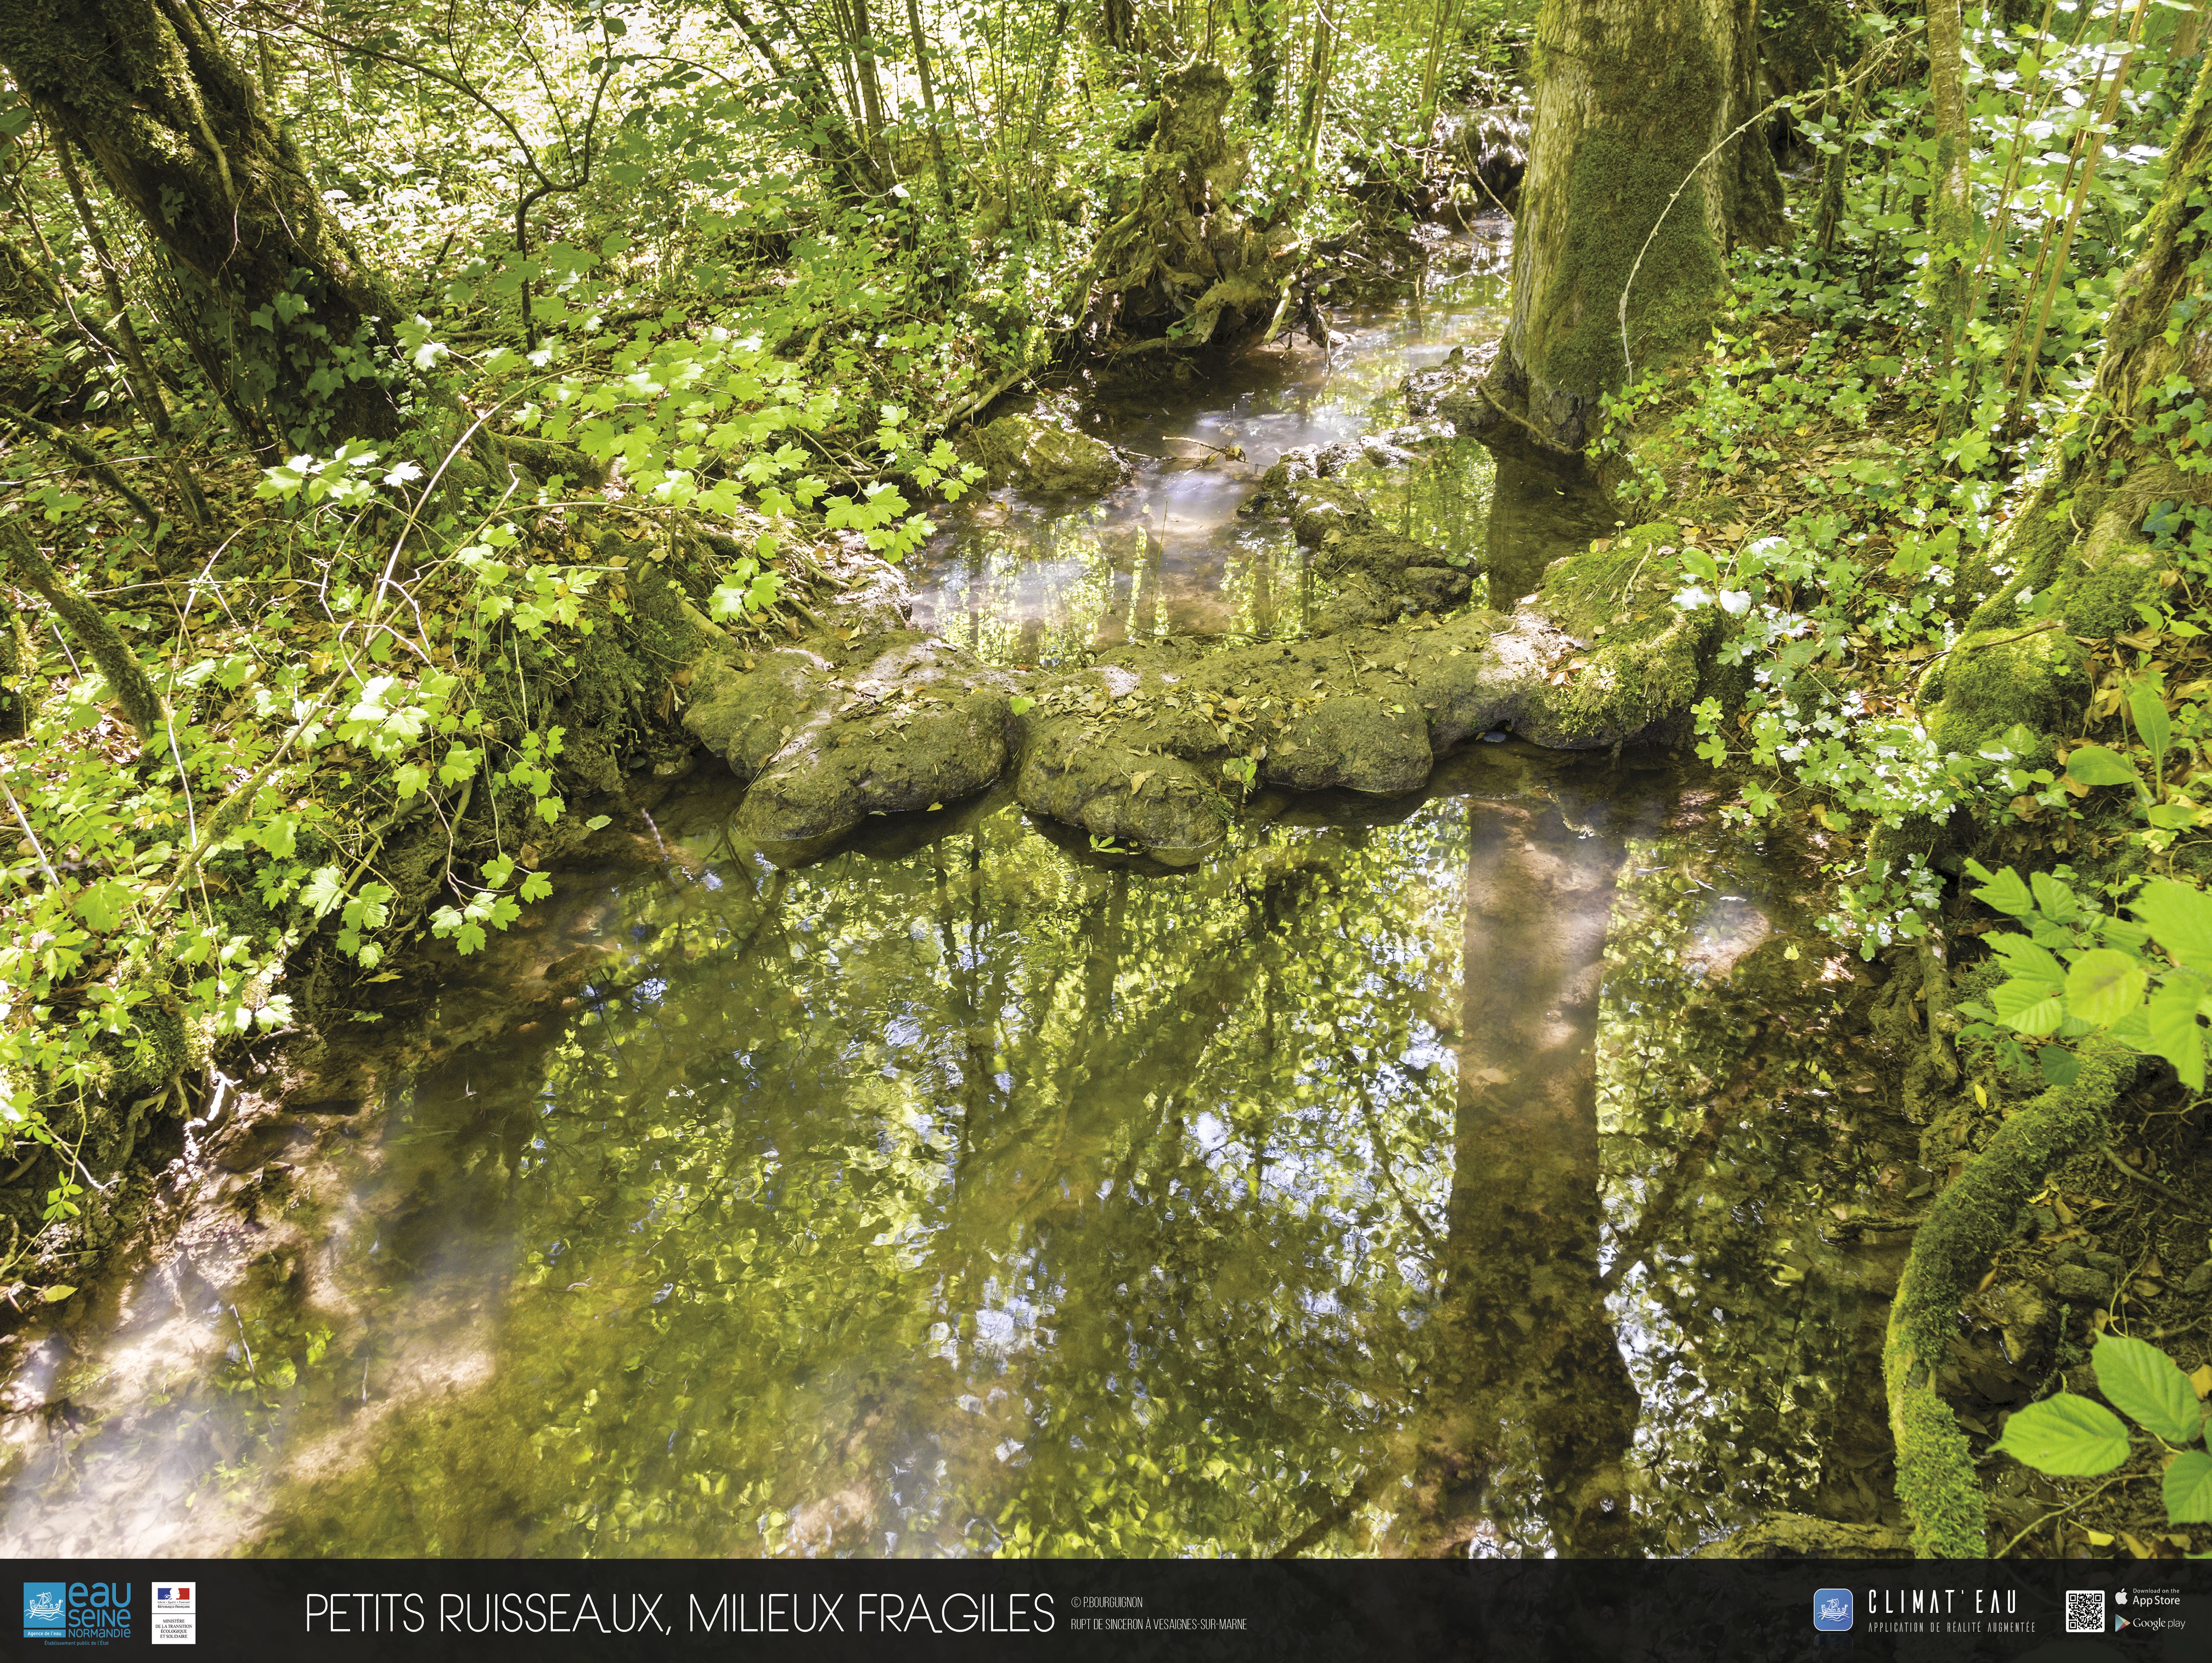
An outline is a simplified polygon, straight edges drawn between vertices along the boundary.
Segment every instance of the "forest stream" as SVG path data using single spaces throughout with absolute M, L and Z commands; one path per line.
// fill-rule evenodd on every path
M 1778 1509 L 1877 1526 L 1896 1518 L 1877 1352 L 1906 1236 L 1881 1228 L 1929 1187 L 1854 1030 L 1873 984 L 1817 927 L 1817 871 L 1789 841 L 1729 828 L 1695 764 L 1657 752 L 1556 754 L 1498 735 L 1461 747 L 1412 799 L 1261 793 L 1211 859 L 1174 871 L 1024 815 L 1006 787 L 935 814 L 887 818 L 820 863 L 783 871 L 733 849 L 726 828 L 740 790 L 717 769 L 597 836 L 548 903 L 434 990 L 403 1025 L 467 1037 L 410 1052 L 392 1035 L 374 1101 L 301 1105 L 264 1128 L 164 1262 L 70 1308 L 16 1359 L 8 1388 L 0 1545 L 9 1555 L 1681 1553 Z M 1079 663 L 1091 647 L 1169 633 L 1253 639 L 1297 630 L 1310 580 L 1287 529 L 1236 513 L 1276 454 L 1372 428 L 1406 373 L 1500 326 L 1504 246 L 1493 235 L 1432 264 L 1416 294 L 1349 313 L 1334 349 L 1256 355 L 1176 404 L 1094 405 L 1099 432 L 1150 461 L 1103 502 L 998 495 L 957 514 L 915 563 L 917 620 L 998 663 Z M 1462 440 L 1362 480 L 1398 529 L 1449 547 L 1483 547 L 1493 601 L 1509 605 L 1590 511 L 1572 481 Z M 507 986 L 560 974 L 574 996 L 519 1011 Z

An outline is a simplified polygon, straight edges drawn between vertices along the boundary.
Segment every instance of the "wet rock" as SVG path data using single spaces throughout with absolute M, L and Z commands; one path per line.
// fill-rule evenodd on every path
M 2129 1263 L 2122 1255 L 2086 1248 L 2081 1256 L 2082 1263 L 2102 1272 L 2115 1282 L 2128 1273 Z
M 1302 792 L 1340 788 L 1379 795 L 1395 795 L 1416 790 L 1426 782 L 1433 762 L 1426 724 L 1419 712 L 1373 697 L 1329 698 L 1313 711 L 1286 724 L 1271 747 L 1265 767 L 1268 783 Z
M 1332 532 L 1344 533 L 1366 530 L 1373 525 L 1372 513 L 1362 495 L 1348 483 L 1340 481 L 1311 480 L 1295 483 L 1286 488 L 1287 513 L 1294 535 L 1301 543 L 1319 544 Z
M 2212 1259 L 2208 1259 L 2193 1269 L 2180 1283 L 2179 1290 L 2184 1295 L 2199 1296 L 2212 1293 Z
M 1027 810 L 1098 835 L 1140 845 L 1164 858 L 1201 853 L 1221 840 L 1226 820 L 1223 800 L 1200 768 L 1178 756 L 1137 750 L 1101 735 L 1082 718 L 1070 716 L 1039 723 L 1030 736 L 1016 786 L 1017 798 Z
M 1018 412 L 1000 418 L 975 434 L 962 446 L 969 459 L 985 469 L 993 485 L 1013 484 L 1027 489 L 1050 494 L 1100 495 L 1115 489 L 1128 473 L 1121 456 L 1105 442 L 1060 424 L 1036 412 Z
M 683 718 L 686 729 L 752 786 L 737 814 L 732 831 L 740 840 L 772 851 L 796 853 L 846 835 L 872 814 L 913 811 L 969 796 L 992 784 L 1006 766 L 1010 715 L 1006 680 L 932 636 L 893 630 L 843 643 L 826 634 L 732 664 L 726 652 L 695 665 L 695 699 Z
M 1472 561 L 1456 565 L 1444 551 L 1390 533 L 1348 534 L 1324 544 L 1315 563 L 1318 575 L 1360 589 L 1372 602 L 1376 622 L 1389 622 L 1419 611 L 1444 612 L 1465 603 L 1470 598 L 1474 571 Z
M 1409 411 L 1417 417 L 1440 419 L 1456 434 L 1478 434 L 1498 427 L 1506 418 L 1482 390 L 1482 384 L 1492 368 L 1499 343 L 1493 340 L 1473 349 L 1455 349 L 1441 365 L 1408 375 L 1404 384 Z
M 1361 458 L 1370 465 L 1380 470 L 1408 465 L 1417 459 L 1412 452 L 1394 443 L 1386 435 L 1368 435 L 1361 442 Z
M 832 709 L 843 701 L 844 691 L 835 684 L 835 665 L 819 652 L 797 647 L 769 652 L 757 658 L 755 669 L 741 674 L 727 669 L 702 680 L 702 690 L 684 715 L 684 726 L 703 745 L 725 759 L 740 780 L 750 782 L 795 739 L 803 739 L 827 724 Z
M 1358 446 L 1341 442 L 1325 446 L 1298 447 L 1285 452 L 1261 476 L 1262 496 L 1288 506 L 1290 488 L 1304 482 L 1333 479 L 1341 475 L 1361 458 Z
M 994 689 L 979 689 L 921 704 L 896 735 L 875 737 L 857 723 L 836 724 L 818 746 L 795 747 L 763 772 L 746 794 L 733 823 L 733 834 L 742 841 L 773 849 L 779 845 L 814 845 L 843 837 L 872 814 L 917 811 L 975 794 L 996 780 L 1006 762 L 1007 696 Z
M 2113 1279 L 2104 1272 L 2085 1265 L 2059 1264 L 2053 1266 L 2050 1277 L 2051 1290 L 2054 1296 L 2070 1303 L 2088 1303 L 2101 1304 L 2108 1301 L 2113 1290 Z

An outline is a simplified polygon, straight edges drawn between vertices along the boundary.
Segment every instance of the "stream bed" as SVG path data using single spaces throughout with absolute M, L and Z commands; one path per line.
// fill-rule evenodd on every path
M 700 778 L 593 844 L 494 955 L 426 993 L 408 1023 L 448 1042 L 384 1058 L 373 1096 L 282 1116 L 173 1252 L 18 1348 L 0 1405 L 0 1548 L 11 1555 L 1676 1554 L 1778 1508 L 1869 1522 L 1893 1517 L 1877 1348 L 1905 1237 L 1870 1229 L 1922 1181 L 1864 1054 L 1868 971 L 1822 942 L 1810 861 L 1722 823 L 1719 792 L 1668 756 L 1556 755 L 1509 741 L 1465 747 L 1412 799 L 1261 795 L 1214 859 L 1174 872 L 1027 818 L 1006 792 L 882 822 L 821 863 L 781 871 L 731 849 L 732 784 Z M 1046 663 L 1164 632 L 1246 639 L 1299 627 L 1304 557 L 1280 525 L 1237 518 L 1249 477 L 1173 462 L 1174 437 L 1243 444 L 1249 464 L 1370 428 L 1407 369 L 1496 326 L 1504 263 L 1474 246 L 1425 293 L 1355 316 L 1334 354 L 1274 355 L 1166 410 L 1112 411 L 1106 437 L 1157 456 L 1103 504 L 997 497 L 952 519 L 917 570 L 918 620 L 1001 662 Z M 1412 534 L 1488 552 L 1492 592 L 1522 592 L 1589 508 L 1551 472 L 1458 444 L 1368 483 Z M 557 974 L 568 996 L 519 1004 L 512 989 Z

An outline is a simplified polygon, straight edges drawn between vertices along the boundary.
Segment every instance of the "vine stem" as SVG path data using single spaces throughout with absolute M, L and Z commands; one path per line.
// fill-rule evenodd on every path
M 1673 208 L 1686 188 L 1724 149 L 1765 118 L 1795 102 L 1795 94 L 1777 98 L 1718 140 L 1685 175 L 1668 200 L 1642 245 L 1624 285 L 1618 304 L 1617 313 L 1624 358 L 1624 386 L 1633 381 L 1632 357 L 1630 349 L 1627 319 L 1629 297 L 1644 260 Z M 1876 53 L 1852 81 L 1863 80 L 1881 65 L 1887 52 Z

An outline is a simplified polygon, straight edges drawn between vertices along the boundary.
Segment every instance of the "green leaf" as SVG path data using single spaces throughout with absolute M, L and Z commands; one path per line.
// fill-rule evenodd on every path
M 2057 985 L 2017 979 L 2000 985 L 1990 992 L 1990 1002 L 1999 1021 L 2026 1036 L 2040 1037 L 2057 1030 L 2066 1011 Z
M 2106 1332 L 2097 1339 L 2091 1356 L 2099 1389 L 2105 1398 L 2142 1426 L 2170 1443 L 2195 1442 L 2201 1434 L 2203 1417 L 2194 1388 L 2177 1364 L 2161 1349 L 2142 1341 Z
M 78 1290 L 74 1284 L 51 1284 L 42 1290 L 40 1296 L 45 1302 L 59 1302 L 71 1297 Z
M 2046 1082 L 2052 1086 L 2063 1088 L 2072 1084 L 2080 1073 L 2081 1063 L 2076 1054 L 2062 1047 L 2047 1045 L 2038 1051 L 2038 1063 Z
M 2034 901 L 2027 885 L 2013 868 L 2008 866 L 1973 891 L 1974 895 L 1996 910 L 2014 917 L 2026 917 L 2035 910 Z
M 2093 786 L 2134 784 L 2139 777 L 2132 762 L 2106 748 L 2091 744 L 2075 750 L 2069 756 L 2065 771 L 2068 777 L 2081 784 Z
M 2159 880 L 2148 884 L 2132 904 L 2133 910 L 2150 930 L 2159 946 L 2187 968 L 2212 971 L 2212 896 L 2191 885 L 2171 880 Z
M 2171 1524 L 2212 1524 L 2212 1455 L 2192 1450 L 2181 1453 L 2167 1467 L 2162 1479 L 2162 1494 Z
M 2067 885 L 2046 873 L 2039 871 L 2033 875 L 2031 882 L 2036 905 L 2047 918 L 2059 923 L 2069 922 L 2077 916 L 2080 909 L 2077 898 Z
M 2154 765 L 2163 759 L 2171 744 L 2172 722 L 2160 695 L 2148 681 L 2137 681 L 2129 694 L 2130 712 L 2139 734 L 2153 755 Z
M 2066 980 L 2066 999 L 2069 1013 L 2101 1027 L 2110 1027 L 2141 1004 L 2148 982 L 2148 974 L 2140 962 L 2112 948 L 2100 948 L 2082 954 L 2075 962 Z
M 2077 1394 L 2061 1393 L 2014 1413 L 1996 1448 L 2034 1469 L 2051 1476 L 2100 1476 L 2112 1470 L 2129 1457 L 2129 1441 L 2124 1424 L 2106 1407 Z
M 88 886 L 74 898 L 74 908 L 94 932 L 105 933 L 113 931 L 131 911 L 131 895 L 130 891 L 113 880 L 103 879 Z
M 2198 977 L 2184 974 L 2171 978 L 2151 996 L 2148 1009 L 2148 1048 L 2172 1065 L 2183 1083 L 2191 1089 L 2202 1089 L 2206 1080 L 2202 1029 L 2197 1013 L 2206 986 Z
M 2065 980 L 2065 968 L 2051 952 L 2024 936 L 2002 935 L 1984 938 L 1985 944 L 2005 960 L 2008 970 L 2016 977 L 2060 983 Z

